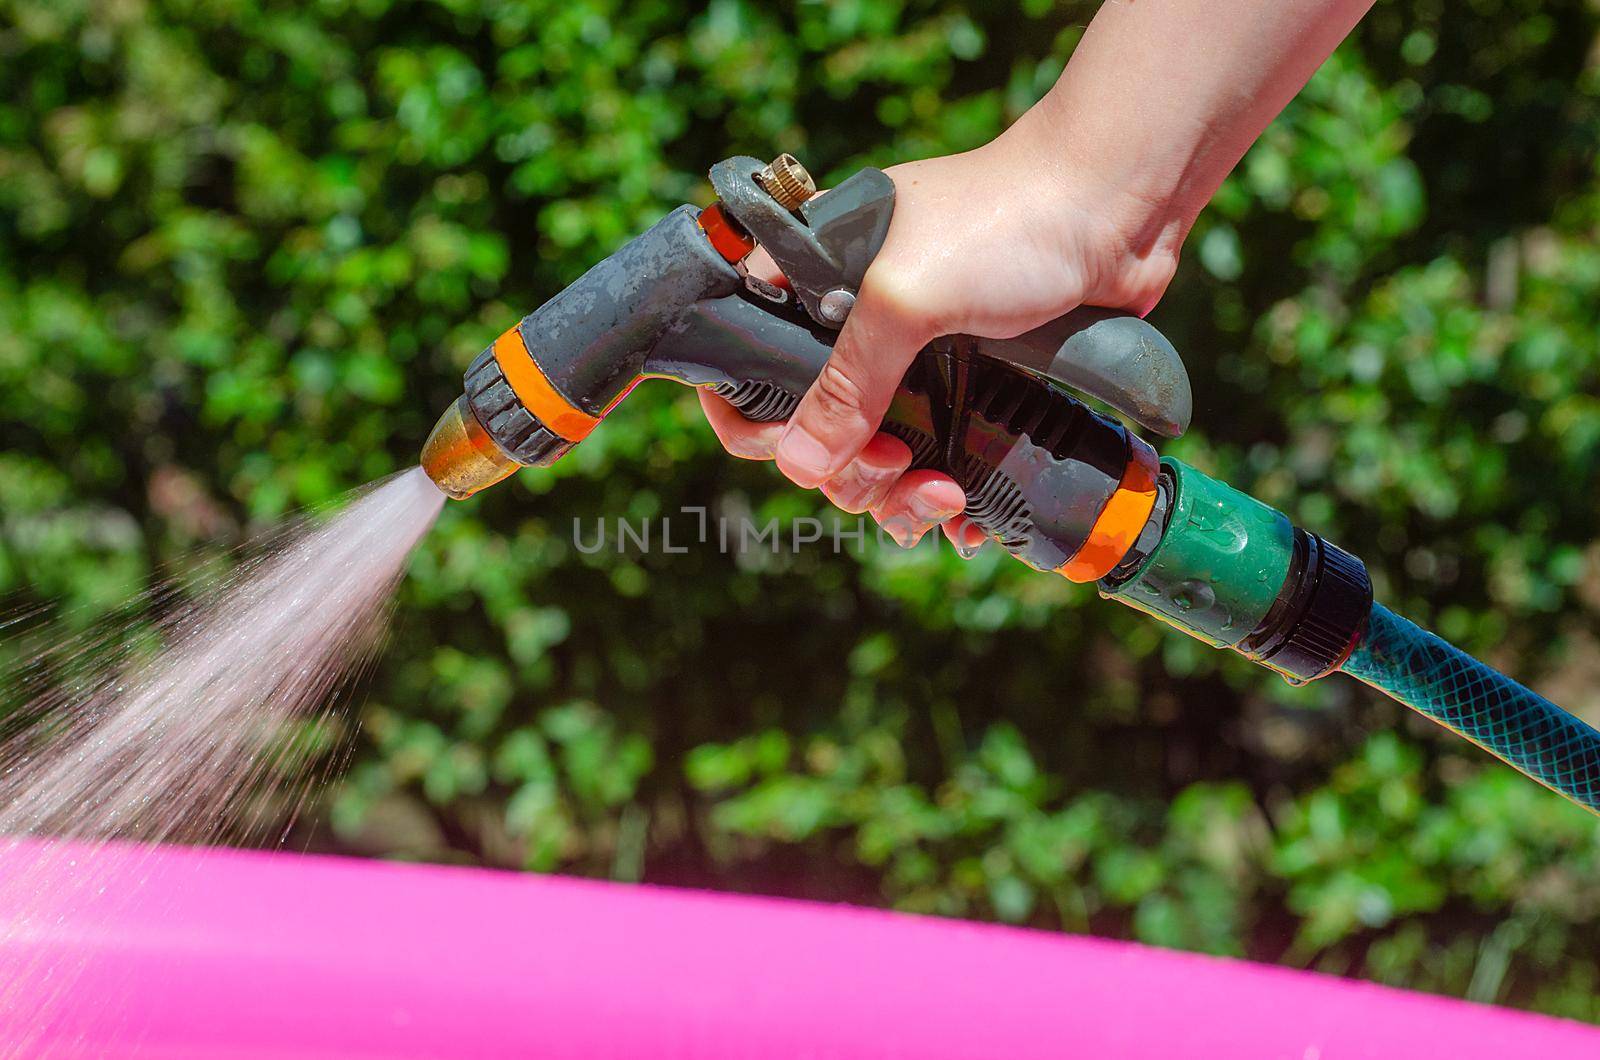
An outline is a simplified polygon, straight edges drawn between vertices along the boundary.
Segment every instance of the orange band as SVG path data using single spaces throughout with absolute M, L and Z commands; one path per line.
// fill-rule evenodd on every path
M 698 223 L 717 252 L 731 264 L 736 264 L 754 250 L 755 242 L 750 236 L 735 228 L 717 203 L 703 209 L 698 217 Z
M 1155 502 L 1159 461 L 1153 448 L 1135 435 L 1128 433 L 1130 451 L 1128 464 L 1116 491 L 1103 508 L 1083 546 L 1056 571 L 1074 582 L 1093 582 L 1109 574 L 1126 555 L 1147 523 Z
M 567 441 L 579 442 L 591 432 L 601 420 L 576 407 L 555 389 L 532 358 L 518 329 L 514 327 L 498 337 L 493 346 L 495 358 L 510 387 L 522 403 L 546 428 Z

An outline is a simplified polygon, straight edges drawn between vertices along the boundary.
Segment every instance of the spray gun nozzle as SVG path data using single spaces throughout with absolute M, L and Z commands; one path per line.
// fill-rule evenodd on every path
M 451 405 L 440 418 L 423 446 L 420 463 L 431 480 L 450 498 L 461 500 L 508 477 L 521 465 L 506 455 L 481 424 L 463 396 Z

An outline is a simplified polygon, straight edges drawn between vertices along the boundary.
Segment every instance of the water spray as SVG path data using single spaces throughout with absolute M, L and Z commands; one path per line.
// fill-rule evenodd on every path
M 1010 340 L 947 335 L 924 348 L 903 378 L 881 428 L 909 445 L 915 467 L 949 474 L 968 494 L 967 518 L 1025 564 L 1081 583 L 1096 582 L 1101 595 L 1132 606 L 1216 647 L 1231 649 L 1299 684 L 1344 671 L 1460 734 L 1552 789 L 1600 813 L 1600 733 L 1554 704 L 1375 602 L 1364 562 L 1275 509 L 1155 449 L 1121 422 L 1089 408 L 1074 392 L 1096 400 L 1159 437 L 1178 437 L 1193 412 L 1189 378 L 1176 349 L 1147 322 L 1127 314 L 1085 307 Z M 423 448 L 422 467 L 446 495 L 461 500 L 527 466 L 548 466 L 583 439 L 642 379 L 661 378 L 710 389 L 757 422 L 786 420 L 822 369 L 889 226 L 895 187 L 883 171 L 865 168 L 822 196 L 797 161 L 786 155 L 769 164 L 748 156 L 727 159 L 710 170 L 718 201 L 702 210 L 682 205 L 502 335 L 466 370 L 463 396 L 443 415 Z M 777 263 L 784 282 L 767 282 L 744 267 L 758 245 Z

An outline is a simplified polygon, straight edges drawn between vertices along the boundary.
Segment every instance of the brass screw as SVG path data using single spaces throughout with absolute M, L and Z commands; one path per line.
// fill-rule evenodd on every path
M 786 210 L 795 210 L 804 202 L 816 194 L 817 190 L 814 180 L 801 163 L 790 154 L 782 153 L 756 175 L 757 182 Z

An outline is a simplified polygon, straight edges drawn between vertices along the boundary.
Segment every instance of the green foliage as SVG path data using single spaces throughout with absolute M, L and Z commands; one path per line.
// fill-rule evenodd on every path
M 822 511 L 763 467 L 723 459 L 688 394 L 647 385 L 568 460 L 448 510 L 412 564 L 390 648 L 365 686 L 350 769 L 298 838 L 319 847 L 898 905 L 1252 956 L 1597 1019 L 1597 822 L 1461 743 L 1343 681 L 1298 690 L 988 550 L 970 565 L 932 548 L 774 554 L 578 552 L 574 519 L 662 517 L 686 506 L 786 520 Z M 452 0 L 0 0 L 0 586 L 20 602 L 62 601 L 75 622 L 115 607 L 158 570 L 196 568 L 281 515 L 407 465 L 467 363 L 499 331 L 674 203 L 707 199 L 705 166 L 730 152 L 796 151 L 827 181 L 860 166 L 966 148 L 990 138 L 1050 86 L 1095 5 L 872 0 L 813 3 Z M 1600 16 L 1582 0 L 1387 0 L 1251 152 L 1203 219 L 1157 321 L 1187 353 L 1198 391 L 1197 431 L 1170 449 L 1362 552 L 1389 602 L 1600 720 L 1600 561 L 1594 497 L 1600 489 L 1599 75 L 1591 61 Z

